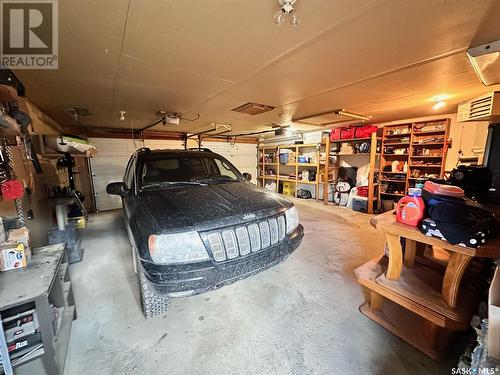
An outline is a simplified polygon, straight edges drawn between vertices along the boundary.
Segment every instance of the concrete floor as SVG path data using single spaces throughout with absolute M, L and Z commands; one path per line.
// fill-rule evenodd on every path
M 357 309 L 364 299 L 352 270 L 382 252 L 383 237 L 368 224 L 370 216 L 335 207 L 328 207 L 316 202 L 298 200 L 297 204 L 305 232 L 303 244 L 285 263 L 235 284 L 198 296 L 173 300 L 169 313 L 165 316 L 150 320 L 144 319 L 140 309 L 137 276 L 133 273 L 129 243 L 124 228 L 120 211 L 102 213 L 92 216 L 89 226 L 82 234 L 85 253 L 83 262 L 70 266 L 79 318 L 74 322 L 65 370 L 66 374 L 234 374 L 447 374 L 456 361 L 452 358 L 446 363 L 434 362 L 362 315 Z

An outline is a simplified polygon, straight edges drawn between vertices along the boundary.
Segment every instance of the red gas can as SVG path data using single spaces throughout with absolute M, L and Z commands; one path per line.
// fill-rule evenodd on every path
M 414 226 L 418 226 L 424 215 L 425 207 L 424 201 L 421 196 L 421 189 L 409 189 L 409 195 L 406 196 L 400 199 L 397 205 L 396 212 L 396 218 L 398 222 L 409 225 Z

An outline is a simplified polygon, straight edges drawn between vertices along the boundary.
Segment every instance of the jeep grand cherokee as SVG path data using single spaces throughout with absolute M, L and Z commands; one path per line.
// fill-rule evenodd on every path
M 252 177 L 247 174 L 242 175 L 229 161 L 208 149 L 186 150 L 158 150 L 140 149 L 131 156 L 122 182 L 115 182 L 107 185 L 107 193 L 122 196 L 126 227 L 133 249 L 134 259 L 139 276 L 144 315 L 148 318 L 165 313 L 170 297 L 182 297 L 205 292 L 257 273 L 286 259 L 301 243 L 303 232 L 296 209 L 290 201 L 256 186 L 248 181 Z

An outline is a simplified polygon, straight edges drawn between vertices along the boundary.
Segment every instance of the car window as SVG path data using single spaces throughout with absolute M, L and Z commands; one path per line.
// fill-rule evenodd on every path
M 222 159 L 210 156 L 204 157 L 188 155 L 170 155 L 146 159 L 143 163 L 141 173 L 141 186 L 143 186 L 165 182 L 186 182 L 207 180 L 224 178 L 224 180 L 240 180 L 241 176 L 234 166 Z

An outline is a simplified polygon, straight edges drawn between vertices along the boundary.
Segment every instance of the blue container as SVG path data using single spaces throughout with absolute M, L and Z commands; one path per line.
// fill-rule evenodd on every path
M 308 163 L 308 158 L 305 156 L 298 156 L 298 163 Z
M 280 154 L 280 163 L 283 164 L 287 164 L 289 160 L 289 154 L 287 153 L 284 153 Z
M 353 198 L 352 205 L 353 203 L 353 208 L 351 208 L 355 211 L 366 213 L 367 212 L 368 200 L 366 199 Z

